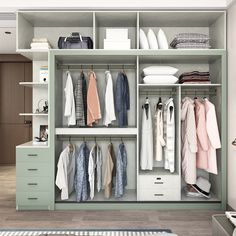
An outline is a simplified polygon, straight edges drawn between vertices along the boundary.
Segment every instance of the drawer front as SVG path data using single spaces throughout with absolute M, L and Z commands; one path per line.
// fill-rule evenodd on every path
M 49 192 L 40 192 L 35 193 L 31 192 L 17 192 L 16 197 L 16 204 L 18 209 L 21 206 L 33 206 L 31 207 L 38 206 L 42 206 L 42 209 L 47 209 L 50 204 L 50 196 Z
M 50 164 L 44 163 L 16 163 L 16 176 L 19 177 L 48 177 L 52 176 L 52 171 L 49 165 Z
M 51 182 L 50 184 L 51 179 L 48 177 L 17 177 L 16 180 L 16 191 L 19 192 L 23 191 L 26 192 L 45 192 L 50 191 L 51 187 Z
M 175 175 L 164 175 L 160 176 L 156 175 L 142 175 L 140 176 L 139 177 L 139 185 L 140 189 L 144 188 L 157 189 L 169 189 L 176 188 L 180 187 L 180 183 L 179 176 Z
M 35 149 L 29 148 L 16 148 L 16 163 L 27 162 L 27 163 L 32 162 L 49 162 L 50 158 L 50 153 L 48 148 L 33 148 Z
M 139 191 L 138 198 L 139 201 L 180 201 L 181 199 L 181 193 L 180 189 L 173 189 L 157 190 L 159 191 L 152 189 L 143 189 Z

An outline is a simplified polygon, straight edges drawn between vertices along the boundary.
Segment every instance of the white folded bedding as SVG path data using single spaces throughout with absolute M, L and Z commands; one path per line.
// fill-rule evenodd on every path
M 178 80 L 178 78 L 172 75 L 148 75 L 143 78 L 143 82 L 146 84 L 175 84 Z

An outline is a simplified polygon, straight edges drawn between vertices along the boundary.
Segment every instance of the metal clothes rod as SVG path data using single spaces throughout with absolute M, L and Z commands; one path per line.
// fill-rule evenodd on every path
M 97 63 L 93 64 L 89 64 L 85 63 L 86 64 L 57 64 L 57 69 L 61 69 L 76 70 L 91 69 L 89 70 L 98 69 L 108 69 L 106 70 L 115 69 L 124 69 L 122 70 L 131 69 L 136 69 L 136 65 L 134 64 L 123 64 L 119 63 L 119 64 L 114 63 L 108 64 L 101 64 Z
M 123 137 L 123 136 L 119 137 L 115 137 L 113 136 L 109 137 L 95 136 L 93 137 L 89 136 L 91 137 L 82 136 L 78 137 L 77 135 L 77 137 L 73 136 L 74 137 L 70 136 L 62 136 L 64 137 L 58 136 L 57 139 L 59 141 L 111 141 L 109 140 L 118 141 L 127 140 L 136 139 L 136 137 L 134 136 Z

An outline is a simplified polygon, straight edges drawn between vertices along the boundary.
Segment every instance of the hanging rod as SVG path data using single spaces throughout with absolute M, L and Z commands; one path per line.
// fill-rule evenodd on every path
M 108 137 L 100 136 L 93 136 L 95 137 L 89 136 L 90 137 L 84 136 L 74 136 L 76 135 L 70 136 L 69 135 L 67 136 L 63 135 L 63 136 L 58 135 L 57 138 L 58 141 L 69 141 L 91 141 L 104 140 L 108 141 L 112 140 L 116 141 L 127 140 L 136 139 L 136 137 L 132 135 L 130 136 L 115 136 L 117 137 L 111 136 L 106 136 Z
M 108 70 L 113 69 L 124 69 L 122 70 L 131 69 L 136 69 L 136 65 L 134 64 L 124 64 L 118 63 L 120 64 L 115 63 L 107 64 L 102 64 L 98 63 L 92 64 L 84 63 L 82 64 L 57 64 L 57 69 L 62 69 L 75 70 L 90 69 L 88 70 L 95 69 L 104 69 Z

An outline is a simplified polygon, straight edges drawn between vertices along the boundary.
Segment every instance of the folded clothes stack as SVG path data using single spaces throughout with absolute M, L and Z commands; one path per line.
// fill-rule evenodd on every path
M 209 41 L 210 39 L 208 35 L 197 33 L 180 33 L 176 35 L 175 36 L 175 37 L 171 43 L 170 44 L 171 47 L 177 49 L 208 49 L 210 48 Z
M 33 38 L 30 47 L 31 45 L 31 49 L 50 49 L 51 47 L 51 46 L 48 40 L 46 39 L 48 38 Z
M 211 83 L 210 78 L 210 73 L 208 72 L 204 72 L 195 71 L 191 72 L 187 72 L 180 75 L 179 79 L 179 83 L 182 84 L 209 84 Z
M 175 84 L 178 80 L 179 79 L 175 76 L 173 75 L 176 74 L 178 71 L 178 69 L 168 66 L 150 66 L 143 69 L 143 76 L 144 74 L 143 82 L 146 84 Z

